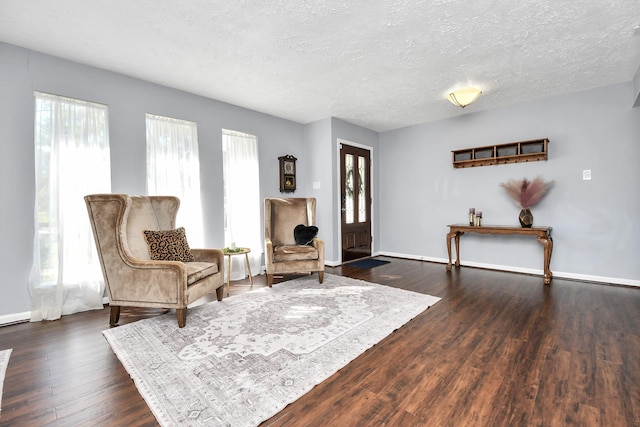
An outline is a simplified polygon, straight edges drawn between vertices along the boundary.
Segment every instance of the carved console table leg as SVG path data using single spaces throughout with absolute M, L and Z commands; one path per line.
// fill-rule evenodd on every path
M 460 266 L 460 242 L 459 236 L 465 233 L 457 231 L 452 231 L 447 234 L 446 238 L 448 254 L 449 261 L 446 268 L 449 272 L 452 268 L 452 260 L 451 243 L 451 239 L 455 239 L 456 257 L 455 266 L 458 267 Z
M 547 237 L 538 237 L 537 241 L 543 245 L 544 249 L 544 285 L 550 285 L 553 275 L 550 269 L 550 262 L 552 254 L 553 246 L 553 239 L 549 236 Z
M 448 255 L 448 259 L 449 261 L 446 268 L 447 271 L 450 271 L 452 267 L 452 261 L 451 244 L 451 240 L 456 234 L 455 232 L 451 232 L 447 234 L 446 239 Z

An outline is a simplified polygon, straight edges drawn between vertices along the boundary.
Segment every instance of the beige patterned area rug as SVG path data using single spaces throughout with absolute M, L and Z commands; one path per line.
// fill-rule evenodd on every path
M 6 371 L 11 353 L 13 349 L 8 349 L 0 351 L 0 412 L 1 410 L 2 397 L 3 391 L 3 387 Z
M 189 310 L 186 327 L 179 330 L 174 313 L 143 320 L 104 331 L 104 335 L 134 381 L 161 426 L 254 426 L 270 418 L 398 328 L 438 301 L 436 297 L 329 274 L 325 274 L 324 284 L 319 284 L 316 275 L 284 282 L 196 307 Z

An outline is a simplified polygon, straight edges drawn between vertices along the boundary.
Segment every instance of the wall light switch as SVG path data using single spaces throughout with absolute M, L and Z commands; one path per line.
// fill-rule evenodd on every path
M 314 181 L 312 185 L 313 185 L 313 189 L 320 189 L 321 187 L 321 182 L 319 181 Z
M 583 180 L 591 180 L 592 175 L 591 174 L 591 170 L 583 170 L 582 177 L 583 175 Z

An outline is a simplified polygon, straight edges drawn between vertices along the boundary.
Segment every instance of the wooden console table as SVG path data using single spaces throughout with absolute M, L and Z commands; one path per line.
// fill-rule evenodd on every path
M 460 266 L 460 246 L 459 244 L 460 236 L 465 233 L 491 234 L 512 235 L 529 235 L 536 236 L 538 242 L 544 246 L 544 284 L 550 284 L 553 276 L 549 267 L 553 248 L 553 241 L 551 237 L 551 233 L 552 227 L 533 227 L 529 228 L 505 226 L 480 226 L 458 225 L 448 225 L 450 230 L 446 238 L 449 261 L 447 265 L 447 272 L 452 269 L 451 239 L 455 238 L 456 253 L 457 257 L 455 264 L 456 268 Z

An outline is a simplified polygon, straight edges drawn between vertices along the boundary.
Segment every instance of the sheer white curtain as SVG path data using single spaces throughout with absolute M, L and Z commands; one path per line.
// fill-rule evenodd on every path
M 83 197 L 90 193 L 110 193 L 110 162 L 107 106 L 43 93 L 35 92 L 35 159 L 36 181 L 34 255 L 29 282 L 32 309 L 30 321 L 51 320 L 57 319 L 62 315 L 94 309 L 103 309 L 104 282 Z
M 225 243 L 227 247 L 232 243 L 239 247 L 247 247 L 251 249 L 249 256 L 251 270 L 254 275 L 260 272 L 262 261 L 263 246 L 262 241 L 262 226 L 260 222 L 260 189 L 257 138 L 249 134 L 223 129 L 222 136 L 223 156 L 225 231 Z M 231 276 L 232 281 L 246 277 L 245 266 L 245 261 L 242 256 L 232 257 Z
M 193 122 L 146 114 L 147 169 L 147 195 L 168 195 L 177 196 L 180 200 L 180 206 L 176 220 L 176 227 L 185 226 L 188 241 L 191 247 L 203 247 L 204 242 L 200 187 L 200 168 L 197 133 L 197 125 Z

